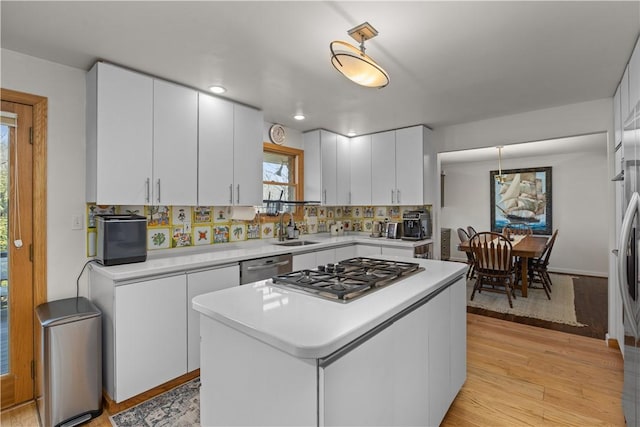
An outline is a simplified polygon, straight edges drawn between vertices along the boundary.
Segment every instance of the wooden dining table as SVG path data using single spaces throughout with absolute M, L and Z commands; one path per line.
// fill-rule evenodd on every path
M 522 296 L 526 298 L 527 296 L 528 284 L 528 259 L 530 258 L 539 257 L 543 252 L 549 238 L 542 236 L 533 236 L 526 236 L 518 241 L 512 243 L 512 255 L 521 258 L 522 262 L 522 266 L 521 270 L 522 274 L 521 280 L 522 286 Z M 470 241 L 466 241 L 459 244 L 458 249 L 465 252 L 471 252 Z

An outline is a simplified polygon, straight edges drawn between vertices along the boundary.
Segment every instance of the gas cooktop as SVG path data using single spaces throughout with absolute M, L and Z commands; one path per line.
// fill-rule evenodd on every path
M 333 264 L 322 265 L 313 270 L 302 270 L 271 277 L 274 284 L 301 290 L 320 297 L 341 302 L 347 302 L 381 288 L 424 269 L 416 263 L 403 262 L 360 257 L 356 257 Z

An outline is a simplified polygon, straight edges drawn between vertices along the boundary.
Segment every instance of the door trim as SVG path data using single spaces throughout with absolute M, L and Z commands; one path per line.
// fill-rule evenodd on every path
M 0 88 L 0 100 L 33 106 L 33 225 L 33 268 L 34 294 L 33 307 L 34 325 L 39 325 L 35 312 L 35 307 L 47 301 L 47 207 L 46 203 L 47 197 L 47 145 L 48 99 L 41 96 Z M 34 356 L 37 366 L 39 366 L 40 348 L 40 328 L 34 327 Z M 35 381 L 34 397 L 40 395 L 38 381 Z M 41 374 L 37 372 L 36 377 Z

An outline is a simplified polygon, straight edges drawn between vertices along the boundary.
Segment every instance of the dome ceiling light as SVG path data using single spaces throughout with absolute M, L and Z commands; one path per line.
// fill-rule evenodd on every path
M 331 57 L 332 64 L 339 72 L 352 81 L 360 85 L 367 87 L 382 88 L 388 85 L 390 81 L 389 76 L 386 71 L 375 62 L 372 58 L 365 54 L 365 49 L 364 42 L 378 35 L 378 32 L 367 21 L 349 30 L 348 34 L 361 44 L 359 49 L 348 43 L 341 41 L 334 41 L 330 43 Z

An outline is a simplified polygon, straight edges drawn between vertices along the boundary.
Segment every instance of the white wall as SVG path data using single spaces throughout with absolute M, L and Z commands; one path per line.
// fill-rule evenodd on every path
M 559 233 L 550 260 L 550 269 L 559 272 L 607 277 L 608 267 L 608 230 L 607 217 L 608 207 L 601 200 L 606 200 L 607 186 L 606 141 L 604 137 L 600 152 L 591 152 L 502 160 L 503 169 L 552 166 L 552 196 L 553 230 L 558 229 Z M 451 241 L 451 258 L 465 262 L 466 255 L 456 249 L 459 241 L 456 231 L 458 227 L 472 226 L 479 231 L 490 231 L 490 184 L 489 171 L 497 169 L 496 161 L 446 164 L 441 166 L 445 173 L 445 205 L 441 210 L 441 227 L 452 228 Z
M 73 213 L 84 217 L 85 206 L 85 71 L 65 66 L 7 50 L 1 49 L 1 63 L 0 86 L 4 88 L 48 97 L 47 172 L 47 270 L 48 300 L 52 300 L 74 296 L 76 291 L 76 278 L 86 260 L 85 230 L 71 230 L 71 217 Z M 81 294 L 86 295 L 86 285 L 82 285 Z
M 300 131 L 286 127 L 285 128 L 285 141 L 282 145 L 292 148 L 303 150 L 303 135 Z M 269 130 L 273 123 L 265 122 L 263 130 L 263 142 L 270 142 Z

